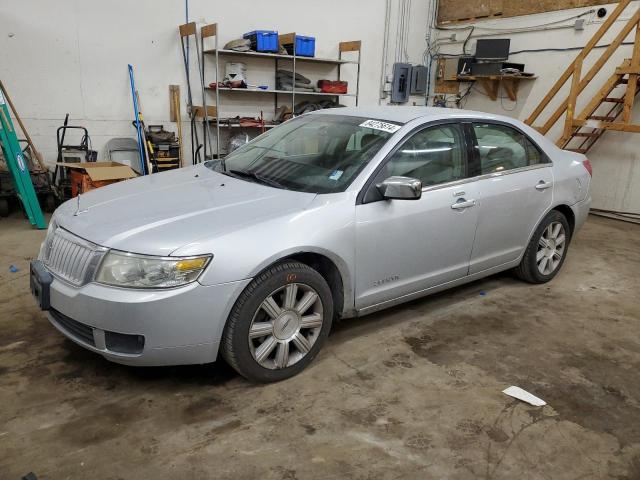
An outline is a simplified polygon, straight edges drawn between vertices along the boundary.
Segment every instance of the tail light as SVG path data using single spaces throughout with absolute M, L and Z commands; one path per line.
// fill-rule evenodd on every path
M 582 161 L 583 165 L 590 175 L 591 176 L 593 176 L 593 171 L 592 166 L 589 160 L 587 159 L 586 159 Z

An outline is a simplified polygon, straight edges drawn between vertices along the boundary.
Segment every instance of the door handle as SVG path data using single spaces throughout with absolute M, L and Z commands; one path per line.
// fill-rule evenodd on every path
M 541 191 L 542 191 L 552 187 L 553 183 L 551 182 L 546 182 L 542 180 L 534 187 L 538 190 Z
M 452 209 L 457 210 L 462 210 L 468 208 L 474 207 L 476 205 L 476 201 L 475 200 L 471 200 L 467 201 L 464 199 L 460 199 L 460 200 L 452 205 L 451 206 Z

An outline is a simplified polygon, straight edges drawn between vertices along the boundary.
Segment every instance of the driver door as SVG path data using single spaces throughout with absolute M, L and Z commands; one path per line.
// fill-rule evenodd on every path
M 427 127 L 412 134 L 398 146 L 375 175 L 356 210 L 356 309 L 362 309 L 462 278 L 467 275 L 478 218 L 478 208 L 475 204 L 478 195 L 476 182 L 468 180 L 468 147 L 462 126 L 456 122 Z M 391 176 L 404 176 L 421 180 L 423 184 L 422 197 L 416 200 L 385 200 L 375 186 Z

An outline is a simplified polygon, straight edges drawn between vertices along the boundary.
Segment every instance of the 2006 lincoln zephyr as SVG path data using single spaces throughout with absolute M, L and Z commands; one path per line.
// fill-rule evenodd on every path
M 322 348 L 334 320 L 368 313 L 508 269 L 529 283 L 551 281 L 564 263 L 571 238 L 584 222 L 590 206 L 591 165 L 583 155 L 564 151 L 521 122 L 498 116 L 457 110 L 411 107 L 325 109 L 295 118 L 262 135 L 230 154 L 224 162 L 216 161 L 119 183 L 84 194 L 61 205 L 54 215 L 38 259 L 31 264 L 31 288 L 54 326 L 71 340 L 115 362 L 133 365 L 165 365 L 213 362 L 219 353 L 241 374 L 250 380 L 265 382 L 281 380 L 302 371 Z

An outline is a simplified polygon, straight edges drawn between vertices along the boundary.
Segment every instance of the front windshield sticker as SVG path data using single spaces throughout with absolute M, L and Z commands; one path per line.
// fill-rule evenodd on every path
M 329 179 L 332 180 L 336 181 L 339 180 L 343 173 L 343 171 L 341 170 L 333 170 L 329 176 Z
M 363 127 L 393 133 L 400 129 L 402 127 L 391 123 L 384 122 L 377 120 L 367 120 L 358 126 Z

